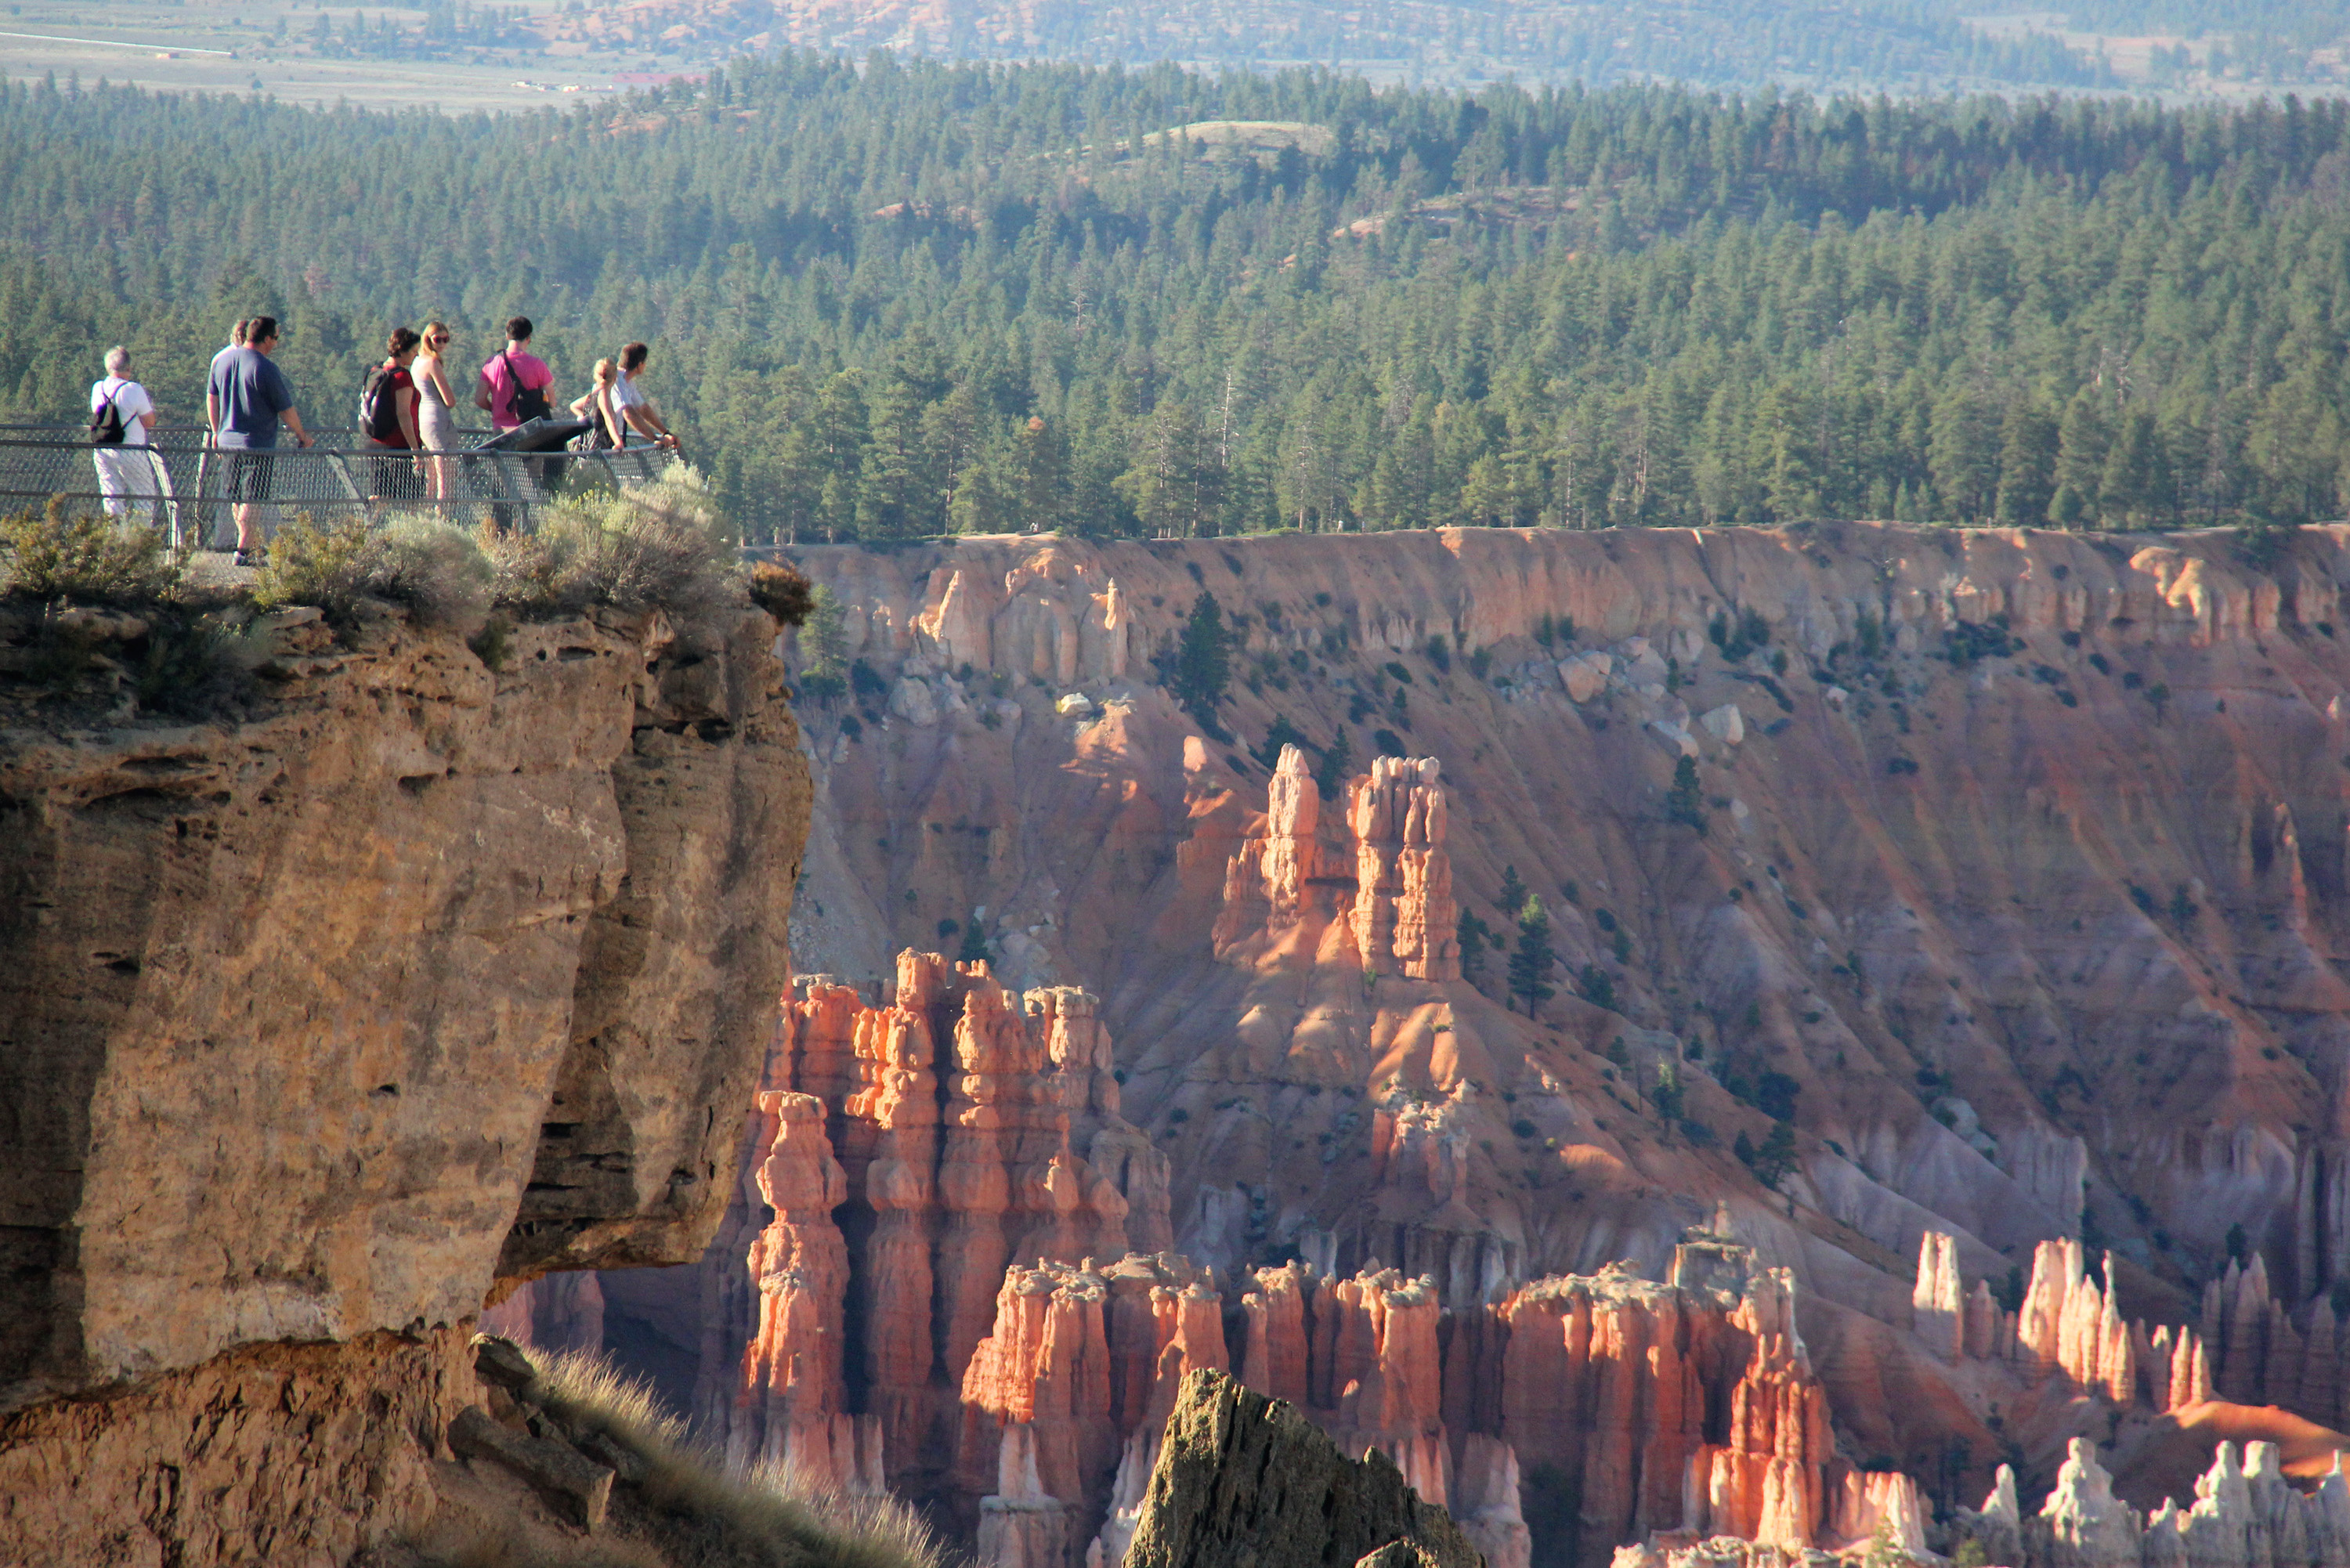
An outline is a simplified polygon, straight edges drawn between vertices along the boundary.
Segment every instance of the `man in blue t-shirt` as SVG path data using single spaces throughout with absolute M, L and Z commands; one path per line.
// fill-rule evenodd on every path
M 244 347 L 230 349 L 215 358 L 209 376 L 206 395 L 206 418 L 213 445 L 228 453 L 227 491 L 234 506 L 237 532 L 236 566 L 260 566 L 265 554 L 254 534 L 256 508 L 269 499 L 278 425 L 282 420 L 304 449 L 312 444 L 295 409 L 292 387 L 270 358 L 279 340 L 275 317 L 257 317 L 248 324 Z

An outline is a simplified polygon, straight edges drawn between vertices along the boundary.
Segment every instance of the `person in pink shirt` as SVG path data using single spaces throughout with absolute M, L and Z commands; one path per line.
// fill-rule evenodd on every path
M 536 418 L 550 418 L 553 409 L 553 376 L 548 365 L 527 350 L 534 326 L 528 318 L 519 316 L 508 320 L 505 348 L 483 365 L 476 389 L 473 405 L 490 414 L 493 422 L 500 431 L 512 430 Z

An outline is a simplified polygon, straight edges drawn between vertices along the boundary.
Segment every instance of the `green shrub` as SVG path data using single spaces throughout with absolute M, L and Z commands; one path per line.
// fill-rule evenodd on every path
M 511 618 L 503 612 L 494 612 L 488 616 L 480 630 L 468 639 L 468 646 L 488 669 L 494 670 L 503 670 L 511 653 L 513 624 Z
M 264 608 L 295 605 L 315 606 L 335 618 L 348 618 L 362 597 L 406 604 L 421 622 L 441 625 L 464 624 L 478 616 L 489 602 L 492 566 L 470 532 L 434 516 L 397 515 L 378 528 L 358 515 L 321 524 L 307 514 L 299 514 L 279 529 L 255 586 L 255 603 Z
M 633 613 L 657 609 L 689 612 L 708 606 L 725 594 L 735 578 L 733 536 L 701 477 L 691 468 L 676 468 L 658 483 L 571 499 L 544 512 L 537 534 L 497 538 L 488 544 L 494 602 L 526 614 L 565 614 L 603 605 Z
M 0 594 L 40 598 L 112 603 L 147 603 L 171 597 L 178 587 L 184 566 L 185 556 L 172 550 L 162 531 L 146 525 L 122 525 L 105 515 L 70 512 L 64 497 L 55 495 L 41 510 L 26 509 L 0 519 Z

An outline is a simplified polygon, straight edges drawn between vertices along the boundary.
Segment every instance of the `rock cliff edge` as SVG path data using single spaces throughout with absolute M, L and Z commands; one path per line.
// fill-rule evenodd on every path
M 785 929 L 810 804 L 809 781 L 765 616 L 739 604 L 688 622 L 613 613 L 516 628 L 494 669 L 459 639 L 380 607 L 302 659 L 276 660 L 262 713 L 242 723 L 0 734 L 0 1561 L 338 1562 L 429 1506 L 427 1473 L 455 1409 L 476 1398 L 463 1337 L 485 1303 L 548 1271 L 685 1261 L 706 1246 L 732 1192 L 740 1130 L 789 968 Z

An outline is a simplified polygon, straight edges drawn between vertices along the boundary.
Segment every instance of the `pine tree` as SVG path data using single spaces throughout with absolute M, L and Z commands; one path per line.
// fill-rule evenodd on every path
M 1669 819 L 1693 827 L 1700 836 L 1707 833 L 1709 827 L 1695 760 L 1684 754 L 1677 762 L 1672 784 L 1668 794 L 1667 814 Z
M 1538 897 L 1528 895 L 1518 918 L 1518 940 L 1508 967 L 1509 993 L 1524 999 L 1529 1017 L 1534 1015 L 1540 1002 L 1555 995 L 1555 990 L 1547 981 L 1556 957 L 1551 944 L 1551 922 Z
M 836 699 L 847 691 L 845 658 L 845 613 L 837 597 L 828 587 L 818 584 L 810 591 L 808 613 L 795 635 L 803 664 L 800 686 L 808 696 L 826 701 Z
M 1520 877 L 1513 864 L 1505 865 L 1498 902 L 1499 908 L 1512 918 L 1515 918 L 1523 909 L 1529 896 L 1529 890 Z
M 2163 486 L 2155 421 L 2150 411 L 2135 407 L 2126 412 L 2106 454 L 2099 479 L 2099 514 L 2106 526 L 2143 526 L 2152 520 L 2156 499 Z
M 2018 396 L 2010 401 L 2002 423 L 1999 482 L 1994 512 L 1999 522 L 2012 526 L 2036 526 L 2049 519 L 2049 506 L 2054 496 L 2054 477 L 2059 441 L 2058 423 L 2033 399 Z
M 1203 591 L 1195 602 L 1181 634 L 1177 653 L 1173 687 L 1179 701 L 1202 727 L 1219 733 L 1215 713 L 1223 700 L 1230 675 L 1230 637 L 1213 593 Z
M 1345 787 L 1351 765 L 1351 742 L 1346 728 L 1339 727 L 1330 745 L 1323 750 L 1313 777 L 1321 799 L 1326 803 L 1337 801 Z
M 1669 1127 L 1681 1119 L 1685 1092 L 1677 1064 L 1669 1058 L 1658 1063 L 1657 1082 L 1650 1097 L 1659 1114 Z
M 1489 947 L 1499 949 L 1500 940 L 1483 920 L 1470 909 L 1464 908 L 1460 910 L 1456 929 L 1462 978 L 1473 984 L 1482 978 L 1485 953 Z
M 2065 527 L 2074 526 L 2095 516 L 2108 433 L 2095 390 L 2085 386 L 2069 400 L 2060 426 L 2059 452 L 2054 472 L 2055 487 L 2049 510 L 2049 520 Z
M 1999 442 L 1990 410 L 1978 389 L 1962 383 L 1950 389 L 1933 405 L 1929 463 L 1934 485 L 1944 501 L 1962 520 L 1978 520 L 1990 514 L 1999 475 Z
M 1740 1134 L 1735 1151 L 1764 1188 L 1775 1189 L 1796 1169 L 1799 1162 L 1794 1130 L 1791 1123 L 1783 1119 L 1776 1122 L 1760 1148 L 1752 1147 L 1743 1133 Z

